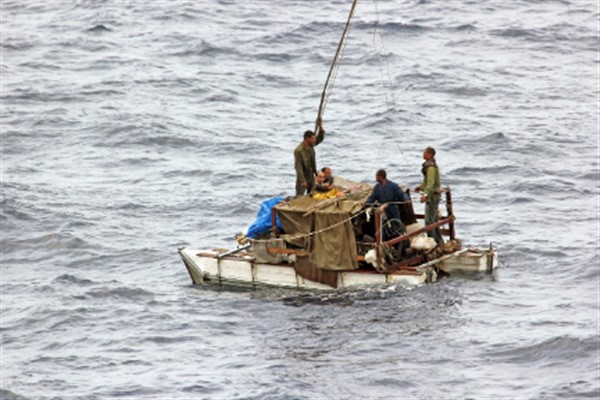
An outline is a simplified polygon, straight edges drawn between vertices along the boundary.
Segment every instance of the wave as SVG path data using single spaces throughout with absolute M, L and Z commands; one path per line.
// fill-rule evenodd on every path
M 475 25 L 469 24 L 462 24 L 451 28 L 452 30 L 461 31 L 472 31 L 477 30 L 477 27 Z
M 209 177 L 213 174 L 213 170 L 195 169 L 190 170 L 174 170 L 168 171 L 163 173 L 163 176 L 167 178 L 183 177 L 190 178 L 204 178 Z M 263 160 L 261 165 L 264 165 L 264 160 Z
M 204 144 L 191 139 L 180 137 L 176 137 L 164 135 L 158 135 L 156 136 L 134 137 L 118 140 L 104 140 L 93 145 L 96 147 L 101 147 L 116 148 L 124 146 L 158 147 L 165 148 L 180 149 L 184 148 L 191 149 L 200 147 Z M 128 131 L 133 128 L 137 131 L 142 129 L 136 126 L 128 126 L 116 131 Z
M 29 398 L 20 395 L 13 392 L 9 390 L 4 389 L 0 389 L 0 399 L 5 400 L 29 400 Z
M 478 167 L 462 167 L 448 171 L 448 174 L 455 175 L 462 177 L 477 175 L 494 175 L 499 173 L 504 174 L 512 172 L 517 172 L 521 170 L 520 166 L 508 165 L 502 165 L 498 166 Z
M 209 56 L 232 55 L 240 55 L 239 51 L 234 48 L 230 47 L 218 46 L 211 43 L 205 40 L 199 40 L 201 41 L 187 46 L 181 50 L 170 53 L 170 55 L 179 57 L 202 56 Z
M 2 95 L 0 99 L 9 103 L 67 103 L 87 101 L 85 98 L 73 93 L 62 93 L 56 92 L 46 93 L 37 91 L 22 89 L 15 89 L 14 94 Z
M 80 285 L 91 285 L 95 283 L 91 280 L 87 279 L 79 278 L 73 275 L 67 274 L 63 274 L 54 279 L 54 282 L 58 283 L 62 283 Z
M 488 90 L 476 87 L 468 86 L 456 86 L 452 87 L 436 86 L 435 91 L 442 93 L 447 93 L 456 96 L 476 97 L 481 96 L 486 96 L 490 93 Z
M 123 287 L 109 288 L 105 287 L 92 289 L 84 294 L 84 297 L 90 298 L 101 299 L 123 299 L 130 300 L 149 299 L 153 299 L 155 295 L 151 292 L 140 288 L 131 287 L 127 286 L 121 286 Z
M 33 70 L 40 71 L 57 71 L 62 70 L 62 67 L 57 65 L 50 64 L 46 62 L 40 61 L 29 61 L 22 63 L 18 64 L 19 69 L 20 68 L 29 68 Z
M 560 42 L 564 42 L 570 45 L 575 45 L 583 49 L 590 48 L 588 49 L 597 48 L 598 38 L 593 35 L 593 31 L 587 31 L 583 28 L 569 23 L 561 23 L 541 28 L 523 28 L 515 27 L 500 29 L 496 29 L 489 31 L 489 35 L 512 39 L 518 39 L 535 43 L 550 43 L 555 45 Z M 548 50 L 557 51 L 556 47 L 547 47 Z M 581 47 L 582 43 L 587 46 Z
M 463 138 L 459 140 L 454 138 L 443 143 L 445 148 L 452 149 L 457 149 L 474 148 L 487 149 L 491 147 L 496 151 L 503 146 L 511 144 L 509 138 L 503 132 L 498 132 L 475 138 L 469 138 L 467 139 Z
M 98 24 L 94 26 L 93 27 L 86 30 L 87 32 L 96 33 L 102 33 L 111 32 L 112 30 L 105 25 L 103 24 Z
M 561 336 L 550 339 L 528 346 L 514 348 L 509 350 L 491 353 L 492 357 L 499 358 L 508 363 L 529 364 L 538 362 L 563 364 L 566 361 L 574 361 L 579 359 L 593 357 L 597 353 L 599 336 L 583 339 L 566 336 Z
M 37 46 L 37 44 L 18 38 L 8 38 L 0 42 L 0 49 L 19 52 L 22 52 L 33 49 Z
M 423 32 L 431 30 L 432 28 L 419 24 L 412 23 L 392 22 L 379 23 L 377 22 L 368 22 L 360 21 L 352 25 L 352 29 L 362 30 L 366 30 L 370 31 L 374 29 L 380 29 L 386 32 L 386 33 Z
M 587 172 L 582 174 L 578 176 L 578 179 L 588 180 L 596 183 L 600 182 L 600 171 L 596 171 L 598 170 L 591 172 Z
M 72 250 L 89 249 L 94 248 L 84 240 L 74 235 L 62 233 L 50 233 L 27 239 L 10 239 L 5 241 L 3 247 L 3 252 L 14 252 L 19 253 L 23 249 L 33 248 L 37 249 L 54 250 Z
M 271 62 L 279 64 L 280 63 L 288 63 L 298 58 L 299 58 L 300 54 L 298 54 L 291 52 L 287 52 L 283 53 L 257 53 L 252 55 L 258 60 L 262 60 Z

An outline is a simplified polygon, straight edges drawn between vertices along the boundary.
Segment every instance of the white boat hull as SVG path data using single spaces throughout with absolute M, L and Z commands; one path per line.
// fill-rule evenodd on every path
M 219 258 L 219 253 L 212 251 L 201 251 L 182 248 L 179 252 L 194 284 L 200 284 L 211 282 L 241 286 L 269 286 L 318 290 L 334 290 L 334 287 L 307 279 L 299 275 L 291 263 L 271 264 L 256 262 L 255 257 L 248 253 L 236 254 Z M 337 289 L 396 284 L 415 286 L 437 281 L 437 274 L 435 265 L 429 265 L 424 267 L 397 271 L 390 273 L 379 273 L 375 271 L 367 270 L 339 271 L 337 275 Z M 446 272 L 458 270 L 468 272 L 489 271 L 498 265 L 495 250 L 474 250 L 465 252 L 439 262 L 439 267 Z

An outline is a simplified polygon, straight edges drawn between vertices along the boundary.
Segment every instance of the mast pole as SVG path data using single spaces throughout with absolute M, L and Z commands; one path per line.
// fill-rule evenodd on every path
M 321 96 L 320 103 L 318 111 L 317 119 L 315 123 L 315 133 L 317 133 L 318 125 L 318 121 L 321 116 L 323 112 L 324 102 L 329 84 L 331 78 L 336 65 L 338 61 L 342 51 L 345 39 L 347 35 L 352 17 L 356 6 L 357 0 L 353 0 L 353 2 L 340 40 L 327 77 L 325 83 Z

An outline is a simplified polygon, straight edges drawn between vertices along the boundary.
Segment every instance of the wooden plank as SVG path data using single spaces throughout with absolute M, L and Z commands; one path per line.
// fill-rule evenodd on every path
M 269 254 L 273 255 L 282 254 L 286 255 L 297 254 L 300 252 L 305 253 L 305 251 L 301 249 L 295 249 L 279 248 L 267 247 L 267 250 Z M 365 256 L 363 255 L 358 255 L 357 257 L 357 261 L 365 261 Z
M 453 221 L 454 221 L 455 217 L 450 215 L 449 217 L 441 220 L 436 223 L 430 225 L 426 225 L 426 226 L 411 233 L 403 235 L 385 242 L 386 245 L 390 246 L 403 241 L 419 235 L 422 233 L 427 232 Z
M 283 255 L 297 254 L 298 251 L 304 251 L 302 250 L 290 249 L 286 248 L 270 247 L 266 247 L 267 251 L 270 255 L 285 254 Z

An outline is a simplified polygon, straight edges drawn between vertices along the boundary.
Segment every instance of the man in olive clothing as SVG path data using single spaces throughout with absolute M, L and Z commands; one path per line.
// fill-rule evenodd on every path
M 317 173 L 316 160 L 314 147 L 323 141 L 325 133 L 322 124 L 322 120 L 320 116 L 317 120 L 317 134 L 309 130 L 304 133 L 304 139 L 295 149 L 294 154 L 296 177 L 296 196 L 311 192 L 315 185 L 315 177 Z
M 423 181 L 421 185 L 415 188 L 415 192 L 423 192 L 420 198 L 420 202 L 425 204 L 425 225 L 430 225 L 435 223 L 439 220 L 438 211 L 441 194 L 440 191 L 440 173 L 435 158 L 436 150 L 431 147 L 427 147 L 422 154 L 425 161 L 422 166 Z M 443 245 L 443 240 L 439 228 L 427 232 L 428 236 L 434 238 L 438 245 Z

